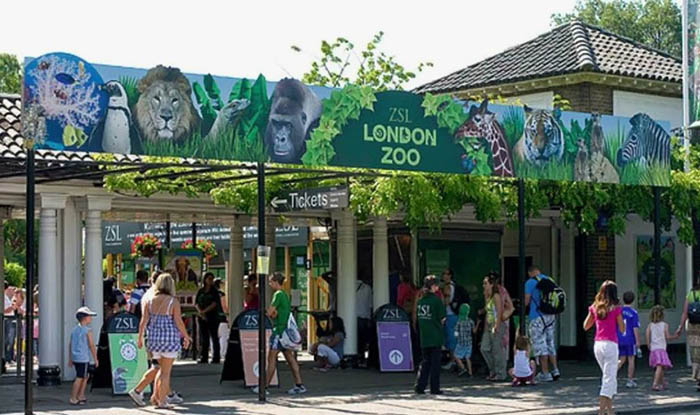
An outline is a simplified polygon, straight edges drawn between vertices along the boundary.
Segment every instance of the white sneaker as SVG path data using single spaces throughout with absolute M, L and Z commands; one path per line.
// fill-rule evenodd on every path
M 178 405 L 176 404 L 181 404 L 185 401 L 184 400 L 180 394 L 176 392 L 174 392 L 166 398 L 168 404 L 173 404 Z
M 442 369 L 445 370 L 450 370 L 454 367 L 455 363 L 452 361 L 442 366 Z
M 251 389 L 252 393 L 258 395 L 259 393 L 259 386 L 256 386 Z M 266 396 L 269 395 L 269 389 L 268 391 L 266 388 L 265 393 Z
M 144 400 L 143 393 L 139 393 L 134 389 L 132 389 L 132 390 L 128 392 L 129 397 L 130 397 L 136 406 L 141 407 L 145 407 L 146 405 L 145 401 Z
M 299 385 L 301 386 L 295 386 L 288 391 L 288 394 L 292 395 L 296 395 L 303 394 L 307 392 L 307 390 L 304 385 Z
M 535 379 L 540 382 L 552 382 L 553 380 L 552 374 L 550 373 L 548 373 L 540 372 L 536 377 Z
M 626 388 L 637 388 L 638 386 L 635 380 L 629 379 L 626 383 Z
M 558 368 L 555 368 L 555 369 L 551 371 L 551 375 L 553 379 L 555 381 L 559 379 L 561 375 L 560 376 L 560 372 Z

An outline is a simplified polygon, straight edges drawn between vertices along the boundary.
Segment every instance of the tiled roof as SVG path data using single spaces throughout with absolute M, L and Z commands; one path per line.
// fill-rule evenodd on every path
M 575 21 L 557 27 L 529 41 L 417 88 L 414 92 L 447 92 L 580 72 L 593 72 L 652 80 L 682 83 L 682 60 L 666 53 L 649 47 L 632 40 L 579 21 Z

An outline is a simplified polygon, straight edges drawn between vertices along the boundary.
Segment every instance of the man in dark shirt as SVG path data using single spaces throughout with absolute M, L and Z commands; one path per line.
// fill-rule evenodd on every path
M 445 303 L 435 294 L 440 289 L 435 275 L 428 275 L 424 281 L 424 289 L 427 293 L 418 301 L 416 316 L 420 331 L 420 341 L 423 359 L 418 374 L 414 390 L 418 394 L 424 394 L 430 377 L 430 394 L 442 394 L 440 387 L 440 365 L 441 349 L 444 344 L 444 331 L 443 327 L 446 317 Z

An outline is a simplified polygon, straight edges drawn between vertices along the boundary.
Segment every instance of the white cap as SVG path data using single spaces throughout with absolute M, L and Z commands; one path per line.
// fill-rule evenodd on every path
M 96 316 L 97 314 L 98 313 L 94 312 L 87 307 L 88 306 L 82 306 L 84 307 L 80 307 L 76 312 L 76 315 L 80 315 L 81 314 L 91 316 Z

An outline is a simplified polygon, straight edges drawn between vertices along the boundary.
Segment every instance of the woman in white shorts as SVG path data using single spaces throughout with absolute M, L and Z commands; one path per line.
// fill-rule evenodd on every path
M 175 296 L 175 284 L 171 274 L 164 273 L 159 276 L 155 284 L 155 295 L 147 301 L 143 308 L 143 315 L 140 323 L 138 344 L 139 348 L 143 347 L 144 332 L 147 332 L 147 348 L 153 359 L 158 361 L 160 369 L 156 379 L 156 395 L 154 400 L 158 408 L 169 409 L 173 407 L 167 402 L 167 397 L 170 392 L 170 381 L 172 366 L 181 349 L 181 339 L 184 339 L 184 347 L 187 348 L 191 342 L 183 321 L 179 302 Z

